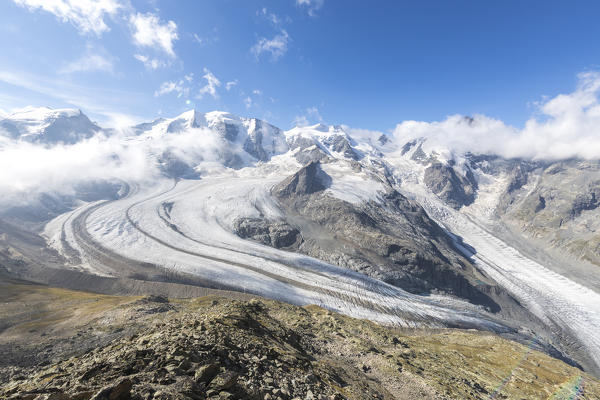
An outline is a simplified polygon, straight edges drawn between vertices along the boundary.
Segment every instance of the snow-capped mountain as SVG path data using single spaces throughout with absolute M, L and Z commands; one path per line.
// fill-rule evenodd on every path
M 88 138 L 99 132 L 100 128 L 95 124 L 84 114 L 80 110 L 70 109 L 57 109 L 29 107 L 16 111 L 0 120 L 0 134 L 4 133 L 13 138 L 30 142 L 49 143 L 74 143 L 83 139 Z
M 274 155 L 286 152 L 288 148 L 283 132 L 279 128 L 260 120 L 253 118 L 243 118 L 235 116 L 229 113 L 217 111 L 206 113 L 191 110 L 171 119 L 158 119 L 150 123 L 146 123 L 135 126 L 133 130 L 139 135 L 161 135 L 185 132 L 195 129 L 206 129 L 217 136 L 230 146 L 239 147 L 255 158 L 261 161 L 266 161 Z
M 282 130 L 264 121 L 217 111 L 206 113 L 190 110 L 174 118 L 162 118 L 132 127 L 130 135 L 112 137 L 107 131 L 99 142 L 106 150 L 106 177 L 87 182 L 92 186 L 111 184 L 93 196 L 83 197 L 78 189 L 66 195 L 72 200 L 41 223 L 49 247 L 60 254 L 64 275 L 76 270 L 95 276 L 201 286 L 249 292 L 298 304 L 314 303 L 358 317 L 405 326 L 455 326 L 490 330 L 520 340 L 535 339 L 544 351 L 576 361 L 591 371 L 600 371 L 600 314 L 600 274 L 596 229 L 599 216 L 598 162 L 571 160 L 548 162 L 507 159 L 491 154 L 462 153 L 421 138 L 407 138 L 320 124 Z M 101 131 L 79 111 L 31 109 L 6 117 L 0 124 L 17 140 L 72 143 Z M 15 275 L 44 280 L 44 272 L 15 265 L 9 270 Z M 15 222 L 17 215 L 5 210 L 2 217 Z

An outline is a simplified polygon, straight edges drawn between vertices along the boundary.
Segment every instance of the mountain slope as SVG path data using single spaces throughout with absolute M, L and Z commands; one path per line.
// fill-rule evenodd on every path
M 101 129 L 79 110 L 71 109 L 61 109 L 39 108 L 28 107 L 10 114 L 0 121 L 0 134 L 3 130 L 10 137 L 30 142 L 43 143 L 75 143 L 80 140 L 88 138 L 99 132 Z
M 218 297 L 208 297 L 178 302 L 159 297 L 135 298 L 102 296 L 3 282 L 1 296 L 4 309 L 18 304 L 37 305 L 42 299 L 52 300 L 53 314 L 39 320 L 23 318 L 13 322 L 0 334 L 0 342 L 24 349 L 36 338 L 54 344 L 55 360 L 43 367 L 30 360 L 25 367 L 14 361 L 0 366 L 1 397 L 9 399 L 28 399 L 48 395 L 63 399 L 196 398 L 262 399 L 266 398 L 405 399 L 567 398 L 575 394 L 582 400 L 600 397 L 600 382 L 585 373 L 538 352 L 534 341 L 527 347 L 487 334 L 454 330 L 404 331 L 346 317 L 315 306 L 297 307 L 263 299 L 239 301 Z M 81 349 L 76 346 L 94 336 L 103 338 Z
M 263 219 L 242 218 L 235 221 L 234 229 L 241 237 L 253 239 L 266 244 L 295 250 L 345 268 L 354 270 L 415 293 L 436 292 L 449 293 L 483 306 L 494 312 L 499 312 L 502 308 L 495 302 L 503 302 L 503 308 L 510 308 L 515 312 L 519 307 L 510 297 L 485 277 L 477 273 L 468 260 L 456 252 L 449 237 L 425 212 L 418 204 L 409 200 L 395 190 L 386 182 L 380 182 L 372 196 L 377 196 L 365 203 L 348 200 L 349 193 L 344 193 L 345 199 L 340 199 L 328 192 L 343 178 L 339 173 L 360 176 L 358 171 L 343 170 L 343 161 L 329 164 L 322 164 L 313 161 L 274 187 L 272 193 L 284 210 L 285 226 L 280 220 L 270 221 Z M 368 184 L 368 170 L 363 170 L 363 183 Z

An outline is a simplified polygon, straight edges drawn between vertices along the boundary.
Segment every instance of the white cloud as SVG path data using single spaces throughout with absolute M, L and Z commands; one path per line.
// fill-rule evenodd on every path
M 255 95 L 261 95 L 262 93 L 260 90 L 256 89 L 255 89 L 251 92 Z
M 396 126 L 393 137 L 400 143 L 424 136 L 430 146 L 437 146 L 459 152 L 471 152 L 485 154 L 497 154 L 508 158 L 547 159 L 551 160 L 573 158 L 600 159 L 600 72 L 587 72 L 579 75 L 579 84 L 574 92 L 557 96 L 539 103 L 538 113 L 527 121 L 522 130 L 505 124 L 503 121 L 476 114 L 472 119 L 457 115 L 450 116 L 441 122 L 404 121 Z
M 198 128 L 175 134 L 162 135 L 150 141 L 131 142 L 118 133 L 108 136 L 100 133 L 91 138 L 72 144 L 45 145 L 13 140 L 0 136 L 0 207 L 11 205 L 23 205 L 35 201 L 39 194 L 44 193 L 69 195 L 74 194 L 78 184 L 100 180 L 122 180 L 138 182 L 153 181 L 161 177 L 158 163 L 148 162 L 150 154 L 161 154 L 168 152 L 191 165 L 208 166 L 216 164 L 222 145 L 217 136 L 204 129 Z M 130 124 L 134 121 L 123 115 L 113 114 L 114 120 L 122 124 Z
M 204 73 L 203 78 L 207 82 L 205 86 L 201 88 L 198 94 L 198 98 L 202 98 L 205 94 L 209 94 L 214 98 L 218 98 L 217 89 L 221 84 L 220 80 L 210 71 L 206 68 L 203 69 Z
M 267 39 L 263 37 L 259 38 L 256 44 L 252 46 L 251 51 L 258 60 L 262 53 L 271 53 L 271 59 L 275 61 L 285 54 L 287 51 L 289 37 L 288 33 L 284 30 L 283 30 L 271 39 Z
M 238 80 L 236 79 L 237 80 L 227 82 L 225 86 L 226 90 L 228 91 L 232 88 L 238 84 Z
M 173 43 L 178 39 L 177 26 L 175 22 L 169 21 L 163 24 L 156 14 L 148 13 L 145 14 L 137 13 L 130 16 L 129 21 L 133 29 L 133 35 L 134 43 L 141 47 L 148 47 L 160 50 L 168 54 L 169 56 L 174 57 Z
M 13 0 L 16 4 L 26 7 L 32 11 L 40 9 L 51 13 L 63 21 L 72 23 L 82 34 L 93 33 L 98 35 L 110 30 L 105 21 L 105 16 L 113 16 L 122 8 L 122 4 L 117 0 Z
M 294 126 L 302 127 L 310 125 L 314 123 L 321 122 L 323 120 L 317 107 L 313 106 L 306 109 L 304 115 L 300 115 L 296 116 L 292 122 Z
M 186 80 L 182 79 L 178 81 L 167 81 L 162 83 L 159 89 L 155 91 L 154 96 L 157 97 L 171 93 L 176 93 L 178 98 L 189 95 L 190 88 L 185 85 Z
M 364 141 L 374 143 L 383 135 L 387 135 L 380 131 L 364 129 L 359 128 L 355 128 L 345 125 L 341 125 L 342 127 L 351 137 L 360 141 Z
M 315 16 L 317 11 L 323 6 L 324 2 L 324 0 L 296 0 L 296 4 L 299 6 L 304 7 L 306 8 L 307 12 L 310 16 Z
M 155 69 L 167 67 L 171 64 L 163 60 L 155 58 L 152 58 L 146 55 L 136 54 L 135 53 L 134 58 L 143 63 L 146 68 L 155 70 Z
M 106 56 L 96 53 L 95 54 L 89 46 L 86 53 L 80 58 L 67 64 L 60 69 L 58 73 L 68 74 L 78 72 L 90 72 L 97 71 L 114 73 L 114 65 L 112 59 Z
M 248 109 L 252 106 L 253 102 L 251 97 L 248 96 L 243 100 L 246 108 Z

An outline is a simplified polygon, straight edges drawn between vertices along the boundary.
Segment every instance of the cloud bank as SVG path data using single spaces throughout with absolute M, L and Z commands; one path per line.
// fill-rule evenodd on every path
M 522 130 L 505 124 L 503 121 L 482 115 L 476 115 L 471 118 L 458 115 L 449 116 L 444 121 L 434 122 L 405 121 L 397 125 L 393 133 L 394 138 L 401 144 L 417 138 L 426 138 L 429 146 L 448 149 L 454 152 L 471 152 L 481 154 L 494 154 L 509 158 L 520 158 L 544 160 L 553 160 L 573 158 L 592 159 L 600 159 L 600 72 L 586 72 L 578 75 L 578 84 L 574 93 L 562 94 L 538 104 L 538 112 L 527 121 Z
M 169 157 L 199 168 L 212 168 L 219 165 L 219 154 L 223 146 L 216 136 L 200 128 L 177 133 L 136 140 L 126 132 L 122 132 L 108 136 L 102 133 L 74 144 L 63 144 L 45 145 L 13 140 L 0 134 L 0 208 L 15 205 L 25 205 L 36 200 L 40 194 L 47 193 L 65 195 L 74 195 L 79 184 L 96 181 L 132 181 L 141 183 L 150 182 L 160 178 L 162 173 L 160 161 Z

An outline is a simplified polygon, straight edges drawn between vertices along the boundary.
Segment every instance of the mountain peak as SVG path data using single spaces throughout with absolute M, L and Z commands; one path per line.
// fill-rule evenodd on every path
M 280 197 L 289 197 L 293 195 L 309 195 L 324 190 L 327 186 L 323 181 L 327 178 L 326 174 L 322 171 L 319 161 L 311 161 L 297 172 L 284 180 L 273 188 L 273 192 Z

